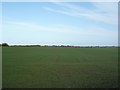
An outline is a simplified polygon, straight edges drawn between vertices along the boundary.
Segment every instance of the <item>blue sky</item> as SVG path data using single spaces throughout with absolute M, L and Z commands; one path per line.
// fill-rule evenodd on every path
M 2 42 L 6 42 L 11 45 L 18 44 L 24 45 L 29 44 L 52 45 L 91 45 L 89 46 L 96 45 L 117 45 L 118 43 L 118 14 L 118 10 L 117 12 L 118 7 L 118 3 L 116 2 L 4 2 L 2 5 L 2 21 L 3 25 L 2 36 Z

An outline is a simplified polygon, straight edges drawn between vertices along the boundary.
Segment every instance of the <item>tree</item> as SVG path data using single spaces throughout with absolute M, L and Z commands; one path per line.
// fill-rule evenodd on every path
M 2 43 L 2 46 L 10 46 L 6 43 Z

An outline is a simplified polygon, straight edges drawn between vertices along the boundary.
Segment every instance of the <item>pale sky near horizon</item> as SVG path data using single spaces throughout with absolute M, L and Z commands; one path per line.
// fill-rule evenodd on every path
M 118 45 L 118 3 L 116 2 L 4 2 L 2 5 L 2 22 L 3 26 L 2 35 L 2 42 L 6 42 L 11 45 L 18 44 L 30 44 L 51 45 L 91 45 L 89 46 L 96 45 Z

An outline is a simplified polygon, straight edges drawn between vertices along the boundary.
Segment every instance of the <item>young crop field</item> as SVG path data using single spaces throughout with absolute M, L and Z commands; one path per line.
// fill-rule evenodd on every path
M 2 47 L 2 76 L 2 87 L 5 88 L 114 88 L 118 87 L 118 52 L 117 48 L 85 48 L 65 47 Z

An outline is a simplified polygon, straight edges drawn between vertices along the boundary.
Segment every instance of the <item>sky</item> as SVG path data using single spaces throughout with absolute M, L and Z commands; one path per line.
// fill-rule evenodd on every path
M 118 45 L 118 3 L 116 2 L 3 2 L 2 5 L 2 42 L 5 42 L 11 45 L 32 45 L 30 44 L 37 45 L 35 44 L 44 45 L 70 45 L 89 46 L 100 45 L 104 46 L 110 45 L 114 46 Z

